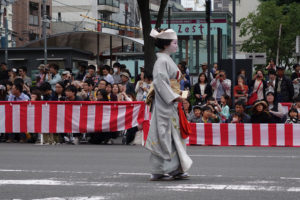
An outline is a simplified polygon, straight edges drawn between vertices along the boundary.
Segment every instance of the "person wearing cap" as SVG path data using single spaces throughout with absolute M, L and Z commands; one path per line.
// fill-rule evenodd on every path
M 152 168 L 152 174 L 149 180 L 153 181 L 179 179 L 183 179 L 188 177 L 187 170 L 189 170 L 192 164 L 192 160 L 188 155 L 186 151 L 186 146 L 184 140 L 181 136 L 179 127 L 178 106 L 178 102 L 182 102 L 183 98 L 172 90 L 171 85 L 171 80 L 175 80 L 180 81 L 181 73 L 177 66 L 172 59 L 170 55 L 176 52 L 178 47 L 177 44 L 177 36 L 175 31 L 171 29 L 163 30 L 159 31 L 152 29 L 150 36 L 154 38 L 155 42 L 155 46 L 161 50 L 157 54 L 157 59 L 154 65 L 153 72 L 153 85 L 155 93 L 154 101 L 152 103 L 152 113 L 149 131 L 145 146 L 151 153 L 150 160 Z
M 268 108 L 267 102 L 266 102 L 263 100 L 259 100 L 255 102 L 252 108 L 252 112 L 253 114 L 251 116 L 251 123 L 273 123 L 271 114 L 269 113 Z
M 86 74 L 86 72 L 87 64 L 84 62 L 80 62 L 78 63 L 79 71 L 76 76 L 75 80 L 82 81 Z
M 126 87 L 126 91 L 124 91 L 128 94 L 131 93 L 129 94 L 135 93 L 135 89 L 134 84 L 130 82 L 130 76 L 128 72 L 121 72 L 120 74 L 121 80 L 121 84 Z
M 283 109 L 282 105 L 277 102 L 276 103 L 274 92 L 270 91 L 269 90 L 266 94 L 266 100 L 268 104 L 268 109 L 273 119 L 273 122 L 276 123 L 284 123 L 284 122 L 286 119 L 286 114 Z
M 291 80 L 284 75 L 285 70 L 285 66 L 277 66 L 277 75 L 276 82 L 274 90 L 275 90 L 275 95 L 277 102 L 281 103 L 282 102 L 292 102 L 292 100 L 294 96 L 294 88 Z

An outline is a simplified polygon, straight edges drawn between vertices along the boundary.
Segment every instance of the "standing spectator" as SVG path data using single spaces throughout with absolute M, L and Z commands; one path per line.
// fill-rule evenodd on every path
M 86 98 L 82 100 L 86 101 L 90 101 L 93 98 L 94 92 L 93 93 L 94 82 L 90 79 L 89 79 L 83 82 L 83 90 L 86 94 Z
M 133 85 L 130 81 L 130 76 L 127 72 L 123 72 L 119 75 L 121 76 L 122 83 L 121 81 L 122 85 L 126 86 L 126 93 L 131 93 L 131 94 L 135 92 L 134 83 Z
M 291 108 L 288 113 L 288 118 L 285 123 L 292 124 L 300 123 L 299 119 L 298 118 L 298 113 L 297 109 L 293 108 Z
M 96 67 L 93 65 L 89 65 L 87 69 L 88 71 L 88 73 L 84 76 L 83 81 L 83 82 L 88 79 L 93 79 L 91 80 L 95 83 L 93 84 L 97 84 L 99 80 L 99 78 L 96 74 Z
M 9 81 L 14 82 L 14 81 L 17 77 L 17 69 L 15 68 L 10 69 L 12 70 L 8 70 L 9 80 Z
M 113 73 L 114 83 L 118 83 L 117 84 L 122 82 L 121 79 L 120 72 L 121 74 L 120 69 L 120 65 L 121 67 L 120 63 L 116 62 L 113 64 L 114 74 Z
M 212 74 L 214 78 L 215 76 L 217 71 L 219 71 L 219 68 L 218 63 L 214 63 L 212 70 Z
M 239 101 L 235 103 L 235 112 L 241 115 L 241 123 L 251 123 L 251 117 L 247 114 L 245 112 L 245 102 L 243 101 Z M 232 114 L 229 118 L 228 122 L 232 122 L 233 118 L 233 116 Z
M 7 91 L 6 86 L 5 86 L 1 84 L 0 85 L 0 101 L 7 101 L 8 99 Z
M 27 76 L 27 67 L 23 66 L 19 68 L 19 74 L 24 81 L 24 85 L 25 84 L 29 87 L 31 87 L 32 83 L 32 82 L 31 78 Z
M 278 102 L 292 102 L 292 100 L 294 96 L 294 90 L 293 85 L 290 79 L 289 79 L 284 75 L 285 67 L 283 66 L 278 66 L 277 69 L 277 75 L 275 89 L 275 96 Z
M 285 114 L 284 111 L 280 103 L 279 105 L 275 100 L 275 97 L 274 92 L 270 92 L 272 91 L 268 92 L 267 91 L 266 98 L 268 105 L 268 109 L 273 119 L 273 122 L 276 123 L 284 123 L 285 119 L 286 112 Z
M 252 88 L 251 96 L 255 91 L 257 94 L 257 99 L 255 100 L 261 100 L 265 99 L 265 91 L 267 87 L 267 83 L 264 79 L 263 73 L 262 70 L 257 70 L 255 75 L 253 77 L 252 81 L 250 83 L 249 87 Z
M 214 90 L 213 95 L 214 98 L 219 102 L 220 102 L 221 97 L 223 94 L 227 94 L 230 98 L 231 94 L 231 80 L 228 79 L 227 80 L 225 71 L 221 70 L 211 82 L 212 89 Z
M 178 67 L 181 72 L 180 86 L 180 90 L 189 90 L 190 88 L 190 82 L 189 71 L 186 66 L 186 62 L 185 61 L 181 61 L 178 65 Z
M 102 71 L 103 79 L 107 81 L 108 83 L 113 84 L 114 84 L 114 80 L 113 76 L 109 73 L 110 71 L 110 67 L 108 65 L 104 65 L 102 69 Z
M 273 59 L 271 59 L 267 67 L 266 68 L 267 70 L 271 70 L 272 69 L 276 71 L 276 67 L 275 63 Z
M 207 63 L 203 63 L 201 66 L 202 70 L 202 73 L 204 73 L 208 79 L 209 83 L 212 79 L 213 81 L 213 77 L 214 78 L 212 73 L 210 72 L 209 72 L 208 68 Z
M 8 80 L 9 78 L 7 67 L 7 64 L 3 62 L 2 61 L 0 68 L 0 81 Z
M 198 78 L 198 84 L 197 82 L 194 86 L 194 92 L 193 92 L 195 96 L 196 100 L 195 104 L 205 104 L 208 98 L 210 98 L 212 95 L 212 88 L 210 84 L 209 85 L 208 80 L 205 74 L 206 73 L 201 73 Z
M 46 76 L 46 80 L 49 84 L 50 83 L 52 90 L 55 90 L 55 86 L 57 82 L 61 81 L 61 77 L 59 73 L 58 74 L 59 66 L 57 64 L 53 63 L 49 65 L 49 71 L 47 75 Z
M 65 92 L 64 94 L 65 87 L 64 82 L 61 81 L 57 83 L 55 87 L 55 90 L 52 97 L 51 98 L 52 101 L 65 101 L 66 99 Z
M 295 72 L 292 73 L 291 77 L 292 83 L 293 81 L 294 91 L 294 98 L 297 98 L 298 94 L 299 96 L 300 90 L 300 64 L 295 64 L 293 67 Z
M 144 72 L 141 72 L 140 76 L 140 80 L 137 83 L 135 88 L 136 96 L 137 101 L 144 101 L 147 95 L 148 91 L 150 88 L 150 84 L 147 83 L 144 77 Z
M 75 80 L 82 81 L 84 78 L 86 74 L 86 70 L 87 66 L 86 63 L 82 62 L 80 62 L 78 63 L 79 67 L 79 71 L 77 75 L 76 76 Z
M 39 73 L 36 78 L 36 84 L 39 88 L 41 85 L 45 80 L 46 75 L 47 73 L 46 68 L 44 64 L 40 64 L 38 68 L 39 69 Z
M 237 81 L 238 79 L 238 85 L 235 86 L 234 89 L 233 93 L 235 98 L 235 102 L 242 100 L 243 101 L 246 103 L 247 102 L 248 94 L 248 87 L 245 83 L 245 79 L 243 75 L 239 75 Z
M 268 111 L 268 107 L 266 102 L 262 100 L 261 102 L 260 100 L 255 102 L 252 108 L 252 111 L 253 113 L 251 117 L 251 123 L 273 123 L 272 118 L 269 112 Z
M 268 77 L 269 75 L 268 79 L 266 92 L 273 92 L 273 93 L 275 92 L 276 78 L 277 77 L 276 72 L 274 69 L 270 69 L 268 72 Z
M 248 85 L 248 80 L 246 75 L 246 71 L 243 67 L 238 73 L 237 75 L 239 76 L 237 77 L 242 76 L 244 77 L 244 84 L 247 85 Z
M 67 84 L 65 83 L 71 83 L 72 81 L 72 77 L 70 71 L 66 70 L 62 72 L 62 76 L 61 76 L 63 83 L 64 81 L 66 86 Z

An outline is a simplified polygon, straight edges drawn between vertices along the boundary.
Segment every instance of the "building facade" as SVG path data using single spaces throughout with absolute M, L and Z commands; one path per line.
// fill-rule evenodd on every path
M 13 14 L 12 19 L 12 26 L 14 33 L 15 42 L 17 47 L 20 47 L 29 42 L 43 37 L 43 1 L 39 0 L 18 0 L 13 4 L 12 9 Z M 52 13 L 52 0 L 46 0 L 46 15 L 50 21 Z M 47 35 L 50 35 L 52 32 L 52 27 L 51 23 L 47 23 Z
M 6 44 L 6 35 L 7 33 L 8 41 L 8 47 L 12 47 L 15 46 L 15 42 L 13 36 L 12 38 L 13 33 L 12 20 L 13 13 L 12 10 L 12 3 L 11 3 L 8 1 L 0 1 L 0 38 L 1 42 L 0 44 L 0 48 L 5 48 Z

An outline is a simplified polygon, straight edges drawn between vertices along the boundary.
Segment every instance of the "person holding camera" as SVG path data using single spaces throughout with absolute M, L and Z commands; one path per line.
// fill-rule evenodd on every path
M 249 88 L 252 88 L 251 93 L 251 94 L 255 92 L 257 93 L 257 97 L 256 101 L 265 99 L 265 92 L 267 87 L 267 83 L 264 79 L 263 71 L 261 70 L 257 70 L 250 83 Z
M 234 89 L 233 93 L 235 98 L 235 102 L 242 100 L 243 101 L 246 103 L 247 102 L 248 94 L 248 87 L 245 83 L 245 79 L 243 75 L 239 75 L 237 81 L 238 79 L 238 85 L 235 86 Z
M 56 84 L 57 83 L 62 80 L 60 74 L 58 73 L 59 67 L 57 64 L 53 63 L 49 65 L 49 70 L 46 76 L 46 79 L 45 79 L 49 84 L 50 82 L 51 87 L 54 92 Z
M 226 94 L 227 95 L 230 97 L 231 95 L 231 80 L 230 80 L 226 78 L 226 74 L 224 70 L 220 70 L 218 74 L 216 74 L 216 77 L 211 81 L 211 85 L 214 92 L 213 93 L 213 97 L 220 103 L 222 95 Z

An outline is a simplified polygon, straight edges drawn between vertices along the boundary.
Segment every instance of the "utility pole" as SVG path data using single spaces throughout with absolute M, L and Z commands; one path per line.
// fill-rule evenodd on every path
M 207 30 L 207 64 L 208 70 L 210 73 L 210 69 L 211 53 L 211 33 L 210 29 L 211 25 L 210 23 L 211 7 L 211 0 L 206 0 L 206 14 Z M 210 80 L 210 76 L 208 76 L 209 81 Z
M 172 28 L 171 27 L 171 6 L 169 6 L 168 9 L 168 29 Z
M 233 42 L 232 53 L 233 53 L 232 58 L 232 84 L 230 85 L 234 86 L 236 82 L 236 0 L 233 0 L 232 3 L 233 19 L 233 40 L 232 38 Z M 234 103 L 234 97 L 232 94 L 232 99 Z
M 279 29 L 278 43 L 276 44 L 278 45 L 277 48 L 276 62 L 276 66 L 279 66 L 279 58 L 280 44 L 281 34 L 282 24 L 280 24 Z
M 47 24 L 47 20 L 46 5 L 46 0 L 43 0 L 43 22 L 42 20 L 43 24 L 43 30 L 44 46 L 44 63 L 46 66 L 47 62 L 47 31 L 46 33 L 47 26 L 46 28 Z
M 4 9 L 3 19 L 4 18 L 5 34 L 5 63 L 8 63 L 8 27 L 7 12 L 7 2 Z

